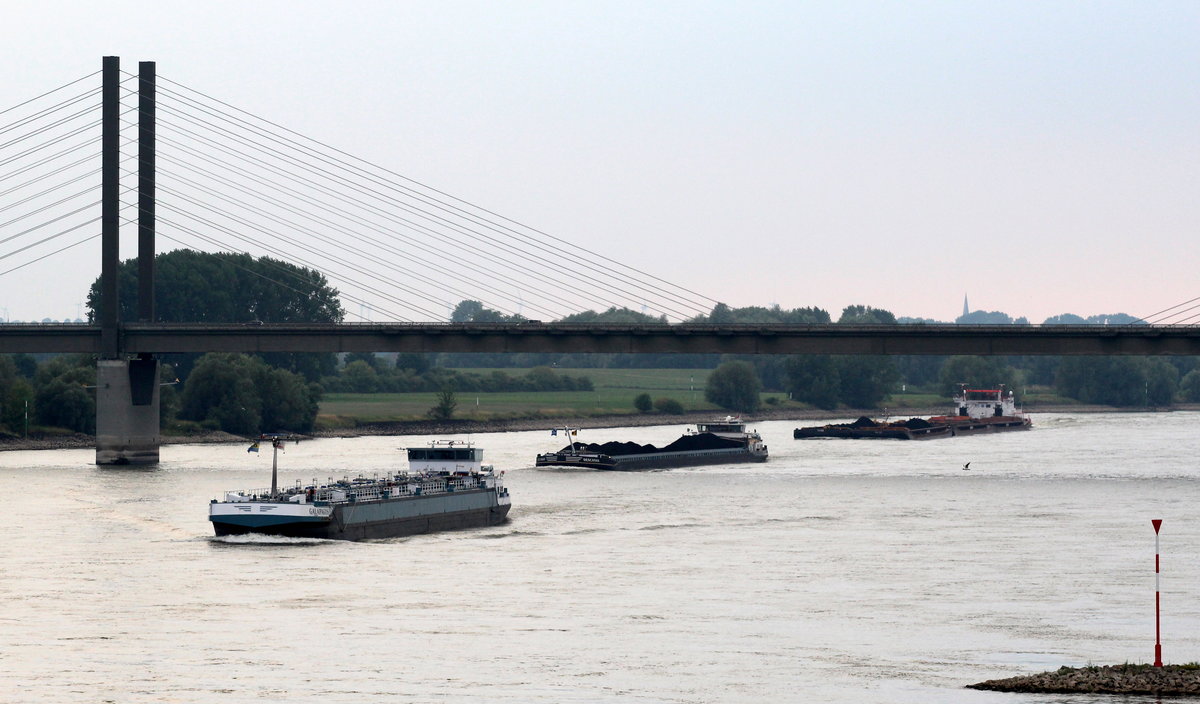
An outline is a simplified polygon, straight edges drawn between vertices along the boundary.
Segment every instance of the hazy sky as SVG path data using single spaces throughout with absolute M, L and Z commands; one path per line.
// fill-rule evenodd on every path
M 884 307 L 899 315 L 954 319 L 967 292 L 973 309 L 998 310 L 1036 322 L 1062 312 L 1148 314 L 1200 295 L 1195 273 L 1200 257 L 1200 3 L 1192 2 L 487 2 L 187 2 L 13 2 L 4 4 L 0 110 L 99 69 L 103 55 L 118 55 L 130 72 L 139 60 L 155 60 L 160 74 L 539 229 L 640 267 L 731 305 L 821 306 L 836 316 L 849 303 Z M 0 306 L 14 319 L 75 317 L 99 268 L 98 242 L 87 253 L 0 277 Z M 137 251 L 130 236 L 122 256 Z

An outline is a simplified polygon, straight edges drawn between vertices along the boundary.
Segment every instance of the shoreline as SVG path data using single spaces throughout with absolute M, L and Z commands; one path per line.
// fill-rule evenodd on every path
M 468 419 L 441 421 L 430 420 L 362 422 L 353 427 L 317 430 L 307 435 L 314 438 L 346 438 L 372 436 L 447 435 L 544 430 L 565 425 L 585 429 L 690 424 L 712 420 L 731 413 L 719 411 L 707 411 L 671 415 L 649 414 L 605 415 L 580 418 L 565 417 L 488 420 L 472 420 Z M 41 433 L 28 438 L 14 437 L 0 437 L 0 452 L 37 450 L 86 449 L 95 447 L 95 436 L 80 433 L 58 434 Z M 741 418 L 748 424 L 766 421 L 827 421 L 864 416 L 878 418 L 880 409 L 842 409 L 834 411 L 815 409 L 767 409 L 751 414 L 742 414 Z M 1042 413 L 1126 413 L 1191 411 L 1200 410 L 1200 404 L 1181 404 L 1164 409 L 1125 409 L 1109 406 L 1087 405 L 1050 405 L 1027 411 L 1031 415 Z M 254 438 L 218 431 L 192 435 L 161 435 L 161 444 L 231 444 L 252 442 Z M 944 412 L 944 408 L 887 408 L 887 418 L 903 418 L 935 415 Z

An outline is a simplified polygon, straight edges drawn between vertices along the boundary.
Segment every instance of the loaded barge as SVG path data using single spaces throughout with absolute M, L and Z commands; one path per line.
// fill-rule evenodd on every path
M 975 433 L 1030 429 L 1032 420 L 1016 407 L 1012 392 L 1002 389 L 967 389 L 963 387 L 954 399 L 955 405 L 951 415 L 914 418 L 902 421 L 884 422 L 862 417 L 851 423 L 798 428 L 794 432 L 794 438 L 892 439 L 911 440 L 942 438 Z
M 574 439 L 577 429 L 569 428 L 555 429 L 552 433 L 564 430 L 570 440 L 569 445 L 558 451 L 537 455 L 535 465 L 539 467 L 583 467 L 601 470 L 628 471 L 674 468 L 713 464 L 725 464 L 751 462 L 765 462 L 768 458 L 767 446 L 757 432 L 746 432 L 744 423 L 738 418 L 728 417 L 722 420 L 698 424 L 695 430 L 689 429 L 682 437 L 661 448 L 629 442 L 609 442 L 601 444 L 576 443 Z
M 226 492 L 222 500 L 212 499 L 208 515 L 216 535 L 264 534 L 290 537 L 355 540 L 399 537 L 445 530 L 497 525 L 505 522 L 511 503 L 507 489 L 503 485 L 503 473 L 482 464 L 482 450 L 468 442 L 436 441 L 425 447 L 407 449 L 409 471 L 382 476 L 334 479 L 278 489 L 278 453 L 284 442 L 296 436 L 268 433 L 247 451 L 256 451 L 260 443 L 270 441 L 273 451 L 271 489 Z

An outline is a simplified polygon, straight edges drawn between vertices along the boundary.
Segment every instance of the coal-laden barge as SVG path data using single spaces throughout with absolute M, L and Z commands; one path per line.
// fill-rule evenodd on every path
M 968 389 L 963 387 L 954 399 L 955 405 L 951 415 L 937 416 L 888 422 L 874 420 L 864 416 L 851 423 L 798 428 L 794 430 L 794 438 L 888 439 L 911 440 L 944 438 L 977 433 L 1031 429 L 1032 421 L 1025 413 L 1017 409 L 1012 392 L 1002 389 Z
M 400 537 L 439 531 L 499 525 L 505 522 L 511 505 L 508 491 L 503 485 L 503 473 L 482 464 L 482 450 L 468 443 L 436 440 L 427 447 L 407 448 L 409 471 L 379 476 L 332 479 L 278 488 L 278 453 L 284 441 L 295 437 L 282 434 L 267 434 L 247 451 L 256 451 L 262 442 L 270 442 L 273 450 L 271 489 L 227 492 L 222 500 L 211 500 L 208 515 L 217 536 L 260 534 L 299 538 L 358 540 Z
M 727 417 L 722 420 L 698 424 L 695 430 L 689 430 L 680 438 L 662 448 L 630 442 L 607 442 L 600 445 L 574 442 L 575 428 L 555 429 L 566 432 L 571 444 L 558 451 L 538 455 L 534 464 L 538 467 L 582 467 L 600 470 L 625 471 L 678 468 L 703 465 L 754 462 L 765 462 L 768 458 L 768 449 L 758 432 L 747 432 L 744 424 L 739 418 Z

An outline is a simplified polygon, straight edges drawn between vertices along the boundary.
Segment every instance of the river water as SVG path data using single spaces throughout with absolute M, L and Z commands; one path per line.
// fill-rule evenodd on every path
M 1152 662 L 1154 639 L 1154 518 L 1162 518 L 1163 651 L 1166 662 L 1200 661 L 1200 493 L 1197 489 L 1200 413 L 1040 415 L 1032 432 L 914 442 L 792 440 L 793 421 L 757 424 L 772 450 L 769 463 L 636 473 L 533 469 L 533 455 L 563 444 L 543 431 L 472 436 L 505 477 L 514 501 L 509 523 L 499 527 L 365 543 L 258 538 L 214 539 L 206 515 L 208 501 L 226 490 L 269 486 L 270 453 L 248 454 L 243 446 L 166 446 L 156 469 L 97 468 L 92 450 L 0 452 L 0 482 L 9 515 L 0 548 L 0 700 L 19 702 L 592 702 L 701 703 L 714 702 L 1081 703 L 1110 701 L 1099 697 L 1012 695 L 962 689 L 968 683 L 1072 665 Z M 280 461 L 283 481 L 389 470 L 424 436 L 316 440 L 288 446 Z M 581 440 L 668 443 L 685 429 L 677 426 L 582 431 Z

